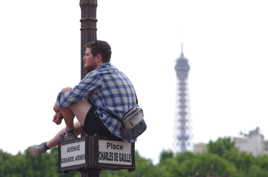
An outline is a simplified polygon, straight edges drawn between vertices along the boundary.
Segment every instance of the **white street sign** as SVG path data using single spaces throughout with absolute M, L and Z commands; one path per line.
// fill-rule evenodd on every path
M 123 165 L 132 165 L 131 147 L 131 143 L 123 142 L 119 141 L 105 140 L 98 140 L 98 145 L 99 147 L 98 151 L 99 151 L 98 159 L 98 163 L 103 164 Z
M 81 141 L 79 142 L 62 145 L 61 146 L 61 159 L 60 164 L 62 168 L 65 167 L 69 167 L 77 165 L 81 165 L 86 163 L 85 156 L 85 141 Z

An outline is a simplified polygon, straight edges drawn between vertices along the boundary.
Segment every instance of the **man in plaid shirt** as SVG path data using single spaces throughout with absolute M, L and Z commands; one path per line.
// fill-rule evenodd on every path
M 121 124 L 113 115 L 116 115 L 120 117 L 130 109 L 137 105 L 137 99 L 134 87 L 126 75 L 110 64 L 111 52 L 111 47 L 107 42 L 98 40 L 85 45 L 85 52 L 83 57 L 84 69 L 90 72 L 80 81 L 80 83 L 73 88 L 65 88 L 58 94 L 55 106 L 54 107 L 55 115 L 53 120 L 56 124 L 60 124 L 63 118 L 67 127 L 62 130 L 52 139 L 39 145 L 32 146 L 28 149 L 33 156 L 36 156 L 47 151 L 48 149 L 57 145 L 64 139 L 71 139 L 76 138 L 77 135 L 80 134 L 82 129 L 90 135 L 96 134 L 101 136 L 112 137 L 122 139 L 120 134 Z M 79 120 L 75 124 L 73 120 L 75 116 Z M 125 141 L 135 141 L 130 139 L 129 139 Z

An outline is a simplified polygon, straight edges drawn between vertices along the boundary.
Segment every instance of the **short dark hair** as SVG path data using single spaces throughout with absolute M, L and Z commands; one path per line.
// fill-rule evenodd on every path
M 109 62 L 111 57 L 111 49 L 110 45 L 105 41 L 97 40 L 96 41 L 92 41 L 85 44 L 85 48 L 90 48 L 91 50 L 91 52 L 94 57 L 98 54 L 100 54 L 102 57 L 102 61 L 105 62 Z

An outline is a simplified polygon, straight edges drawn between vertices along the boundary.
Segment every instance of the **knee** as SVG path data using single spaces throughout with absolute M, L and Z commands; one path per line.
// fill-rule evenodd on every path
M 70 87 L 66 87 L 62 89 L 61 92 L 66 92 L 72 90 L 72 88 Z
M 64 109 L 60 109 L 60 113 L 63 115 L 64 119 L 68 118 L 72 118 L 73 117 L 73 113 L 71 109 L 67 108 L 62 108 Z

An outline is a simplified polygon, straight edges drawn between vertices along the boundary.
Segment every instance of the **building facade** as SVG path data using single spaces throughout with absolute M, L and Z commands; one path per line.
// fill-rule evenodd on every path
M 241 137 L 234 137 L 233 140 L 235 144 L 235 146 L 240 152 L 244 152 L 249 153 L 255 156 L 264 155 L 268 155 L 268 140 L 265 140 L 264 137 L 265 136 L 260 133 L 260 130 L 258 126 L 256 129 L 249 131 L 250 132 L 246 134 L 244 133 L 240 133 Z M 194 144 L 193 152 L 196 153 L 208 152 L 207 151 L 207 144 L 203 143 L 196 143 L 198 144 Z

